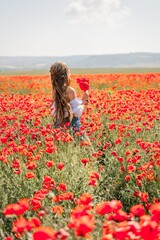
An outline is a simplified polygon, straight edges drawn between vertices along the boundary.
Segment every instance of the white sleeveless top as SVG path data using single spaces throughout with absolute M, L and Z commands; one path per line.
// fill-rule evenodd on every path
M 82 114 L 84 108 L 83 101 L 81 99 L 77 98 L 76 98 L 71 101 L 69 103 L 73 112 L 73 115 L 76 117 L 80 117 Z M 53 102 L 51 109 L 52 109 L 52 112 L 51 112 L 53 116 L 55 115 L 56 111 L 55 103 Z M 64 118 L 68 117 L 68 111 L 66 110 L 65 109 Z

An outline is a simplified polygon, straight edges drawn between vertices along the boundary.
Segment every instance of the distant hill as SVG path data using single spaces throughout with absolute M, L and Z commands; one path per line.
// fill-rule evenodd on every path
M 160 53 L 143 53 L 139 53 L 117 54 L 92 55 L 83 55 L 63 56 L 59 57 L 55 56 L 51 57 L 52 56 L 32 57 L 33 56 L 27 57 L 28 56 L 20 57 L 0 57 L 0 71 L 23 70 L 31 70 L 38 69 L 36 70 L 49 69 L 52 63 L 53 63 L 57 61 L 63 61 L 71 68 L 159 68 L 160 66 Z

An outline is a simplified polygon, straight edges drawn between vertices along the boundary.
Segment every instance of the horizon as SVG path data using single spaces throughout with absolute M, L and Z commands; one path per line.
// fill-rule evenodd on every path
M 35 55 L 37 56 L 33 55 L 20 55 L 8 56 L 10 55 L 0 56 L 1 57 L 12 57 L 10 58 L 15 57 L 67 57 L 82 56 L 96 56 L 111 55 L 122 55 L 137 54 L 160 54 L 160 50 L 159 52 L 149 52 L 145 51 L 147 52 L 141 51 L 143 52 L 128 52 L 124 53 L 126 52 L 118 53 L 110 53 L 94 54 L 80 54 L 64 55 L 37 55 L 39 56 Z
M 53 62 L 61 61 L 66 63 L 71 68 L 80 68 L 84 69 L 93 68 L 145 68 L 160 68 L 160 53 L 141 52 L 134 53 L 108 54 L 97 54 L 91 55 L 93 54 L 87 55 L 88 54 L 61 56 L 4 56 L 0 57 L 0 70 L 17 69 L 21 70 L 26 69 L 30 70 L 37 69 L 41 70 L 44 69 L 48 69 Z

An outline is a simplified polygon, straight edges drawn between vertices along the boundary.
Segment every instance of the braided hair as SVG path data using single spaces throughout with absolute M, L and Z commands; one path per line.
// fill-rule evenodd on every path
M 69 99 L 67 97 L 66 92 L 67 88 L 70 84 L 69 69 L 65 63 L 61 62 L 55 62 L 50 68 L 51 81 L 53 94 L 53 102 L 55 103 L 56 113 L 55 117 L 56 121 L 58 119 L 60 124 L 63 124 L 65 116 L 65 111 L 69 112 L 68 113 L 69 120 L 70 122 L 72 117 L 71 108 L 69 103 Z

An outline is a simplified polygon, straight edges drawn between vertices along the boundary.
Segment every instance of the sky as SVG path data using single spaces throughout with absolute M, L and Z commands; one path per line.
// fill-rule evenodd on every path
M 128 53 L 139 52 L 152 52 L 156 53 L 160 52 L 160 29 L 159 25 L 160 21 L 160 0 L 0 0 L 0 56 L 60 56 L 81 55 L 85 54 L 89 55 L 102 54 Z

